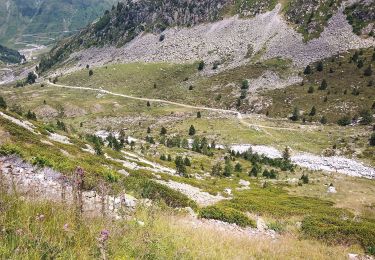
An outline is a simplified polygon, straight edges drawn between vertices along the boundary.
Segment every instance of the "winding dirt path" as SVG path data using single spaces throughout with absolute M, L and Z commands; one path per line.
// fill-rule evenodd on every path
M 65 85 L 57 84 L 50 82 L 44 82 L 48 85 L 60 88 L 74 89 L 81 90 L 86 90 L 100 92 L 100 93 L 107 94 L 140 101 L 151 102 L 163 103 L 196 110 L 202 110 L 222 113 L 235 115 L 241 124 L 247 127 L 252 128 L 270 129 L 279 130 L 298 131 L 298 129 L 292 128 L 285 128 L 268 126 L 253 124 L 249 123 L 245 121 L 243 115 L 239 112 L 234 110 L 230 110 L 200 106 L 196 106 L 165 100 L 160 99 L 156 99 L 137 97 L 132 96 L 123 94 L 116 93 L 106 90 L 99 88 L 99 89 L 87 87 L 81 87 Z

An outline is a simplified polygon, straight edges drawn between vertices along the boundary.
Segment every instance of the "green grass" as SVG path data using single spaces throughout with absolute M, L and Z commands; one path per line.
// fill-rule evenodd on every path
M 59 79 L 59 83 L 68 85 L 98 88 L 102 88 L 113 92 L 141 97 L 157 98 L 177 101 L 175 100 L 193 99 L 192 94 L 188 90 L 188 84 L 184 81 L 197 73 L 197 64 L 190 64 L 182 65 L 178 64 L 156 63 L 151 64 L 141 63 L 126 64 L 112 65 L 93 69 L 94 73 L 90 78 L 88 70 L 82 70 L 69 75 L 64 76 Z
M 264 259 L 303 259 L 307 255 L 317 259 L 330 259 L 332 254 L 338 257 L 345 258 L 348 252 L 362 252 L 357 248 L 347 248 L 340 246 L 329 246 L 310 240 L 300 240 L 287 236 L 274 240 L 266 238 L 248 238 L 225 232 L 217 231 L 203 226 L 197 229 L 193 228 L 185 217 L 165 208 L 154 207 L 150 209 L 138 209 L 131 220 L 112 221 L 99 218 L 84 218 L 77 223 L 73 208 L 55 203 L 26 201 L 16 197 L 5 196 L 1 193 L 0 200 L 2 209 L 0 213 L 0 253 L 3 258 L 22 259 L 95 259 L 100 257 L 98 239 L 102 230 L 109 230 L 109 236 L 106 249 L 108 259 L 171 259 L 175 258 L 188 259 L 223 259 L 257 257 Z M 145 226 L 139 226 L 135 219 L 143 221 Z M 36 220 L 41 213 L 45 216 L 43 220 Z
M 252 220 L 251 220 L 243 213 L 237 210 L 230 208 L 222 208 L 214 206 L 210 206 L 204 208 L 200 210 L 199 215 L 202 218 L 213 219 L 223 221 L 229 223 L 234 223 L 240 226 L 244 227 L 249 226 L 256 227 L 256 223 Z
M 284 4 L 284 12 L 288 20 L 296 25 L 297 29 L 304 37 L 305 41 L 307 41 L 319 37 L 321 33 L 324 29 L 327 24 L 328 20 L 333 16 L 340 5 L 342 1 L 340 0 L 325 1 L 319 2 L 314 2 L 306 0 L 301 1 L 299 0 L 291 0 Z
M 371 62 L 374 48 L 364 49 L 359 59 L 364 60 L 364 67 L 358 68 L 356 62 L 348 63 L 355 51 L 351 51 L 347 54 L 333 57 L 323 61 L 324 70 L 320 72 L 315 69 L 316 63 L 310 65 L 314 73 L 308 75 L 304 75 L 304 82 L 303 86 L 297 85 L 291 86 L 284 89 L 279 89 L 267 91 L 264 95 L 271 98 L 273 102 L 271 107 L 266 109 L 270 116 L 279 117 L 288 117 L 292 112 L 294 107 L 297 107 L 304 112 L 304 117 L 308 120 L 318 121 L 323 116 L 327 117 L 328 121 L 336 123 L 339 118 L 345 115 L 355 116 L 363 109 L 370 109 L 375 101 L 375 85 L 369 86 L 371 80 L 375 83 L 375 75 L 368 77 L 364 76 L 364 70 L 370 65 L 374 66 L 374 62 Z M 317 90 L 324 79 L 327 81 L 328 86 L 327 90 Z M 313 106 L 317 108 L 317 114 L 312 117 L 308 116 Z M 359 95 L 351 94 L 356 87 L 359 91 Z M 314 93 L 307 93 L 310 87 L 315 88 Z M 327 96 L 327 102 L 323 101 Z M 331 68 L 333 72 L 330 73 Z

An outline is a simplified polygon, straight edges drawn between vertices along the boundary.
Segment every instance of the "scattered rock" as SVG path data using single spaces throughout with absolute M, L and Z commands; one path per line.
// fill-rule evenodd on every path
M 329 193 L 337 193 L 336 188 L 334 186 L 330 186 L 327 191 Z

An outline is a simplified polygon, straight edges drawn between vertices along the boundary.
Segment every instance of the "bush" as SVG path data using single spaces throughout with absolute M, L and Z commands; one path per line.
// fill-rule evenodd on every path
M 29 84 L 34 84 L 37 78 L 37 75 L 33 72 L 29 72 L 27 77 L 26 82 Z
M 344 116 L 340 118 L 337 122 L 338 125 L 343 126 L 347 126 L 351 124 L 352 122 L 351 118 L 348 116 Z
M 204 61 L 200 61 L 198 65 L 198 70 L 201 71 L 204 69 L 205 65 Z
M 241 89 L 248 89 L 249 88 L 249 84 L 248 80 L 243 80 L 242 84 Z
M 93 70 L 90 69 L 89 72 L 89 76 L 93 76 L 94 73 Z
M 326 80 L 324 78 L 319 88 L 319 90 L 326 90 L 328 85 Z
M 196 131 L 193 125 L 191 125 L 189 129 L 189 134 L 190 136 L 194 136 L 196 132 Z
M 293 111 L 293 113 L 291 117 L 289 118 L 293 121 L 298 121 L 300 118 L 300 112 L 298 108 L 296 106 Z
M 371 65 L 369 65 L 364 72 L 364 76 L 371 76 L 372 74 L 372 69 Z
M 39 167 L 52 167 L 52 163 L 47 159 L 43 157 L 37 156 L 32 159 L 32 164 Z
M 347 245 L 360 244 L 367 252 L 371 252 L 375 246 L 375 240 L 373 239 L 375 236 L 375 222 L 366 219 L 360 220 L 350 220 L 352 219 L 344 220 L 344 219 L 331 216 L 309 216 L 304 219 L 302 223 L 302 231 L 304 234 L 306 236 L 318 239 L 323 240 L 331 244 L 342 244 Z
M 161 42 L 165 40 L 165 36 L 163 33 L 161 36 L 160 34 L 159 41 Z
M 320 120 L 320 123 L 324 125 L 325 124 L 327 124 L 327 119 L 324 115 Z
M 360 122 L 360 123 L 364 125 L 368 125 L 372 123 L 373 121 L 373 117 L 372 113 L 368 110 L 362 110 L 360 113 L 360 115 L 362 118 Z
M 310 65 L 309 65 L 305 68 L 304 73 L 306 75 L 308 75 L 312 73 L 312 71 Z
M 199 217 L 202 218 L 219 220 L 224 222 L 237 224 L 239 226 L 243 227 L 250 226 L 255 227 L 256 225 L 254 221 L 249 219 L 245 214 L 240 211 L 237 210 L 232 208 L 223 208 L 215 206 L 210 206 L 202 209 L 199 213 Z
M 190 200 L 187 196 L 164 185 L 160 184 L 148 179 L 144 179 L 140 182 L 141 196 L 152 200 L 163 200 L 168 206 L 173 207 L 187 207 L 198 208 L 194 201 Z
M 21 155 L 21 152 L 19 148 L 13 145 L 9 144 L 5 144 L 5 145 L 0 146 L 0 154 L 1 156 L 16 155 Z
M 317 71 L 321 72 L 321 70 L 322 72 L 324 67 L 322 62 L 319 62 L 316 67 Z

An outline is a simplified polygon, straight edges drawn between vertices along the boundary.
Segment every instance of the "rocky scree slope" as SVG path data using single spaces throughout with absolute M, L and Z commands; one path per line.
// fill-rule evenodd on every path
M 237 1 L 222 0 L 193 2 L 189 1 L 148 1 L 144 0 L 119 3 L 112 11 L 107 11 L 97 23 L 91 25 L 81 32 L 59 43 L 40 63 L 40 72 L 44 72 L 57 64 L 70 58 L 69 64 L 75 63 L 80 60 L 82 64 L 75 64 L 79 67 L 87 64 L 98 66 L 111 62 L 156 62 L 161 61 L 181 63 L 203 60 L 208 64 L 217 64 L 219 68 L 233 68 L 252 61 L 256 61 L 279 57 L 292 60 L 295 65 L 302 67 L 312 62 L 346 50 L 374 46 L 374 39 L 363 39 L 354 34 L 352 26 L 347 22 L 347 16 L 343 13 L 346 8 L 345 4 L 336 3 L 329 8 L 324 8 L 318 3 L 306 1 L 293 1 L 283 10 L 281 4 L 269 4 L 264 8 L 256 9 L 246 8 Z M 315 15 L 308 22 L 298 17 L 300 13 L 294 10 L 307 10 L 303 8 L 310 8 Z M 302 30 L 314 34 L 317 38 L 307 42 L 304 35 L 299 31 L 315 21 L 315 25 L 313 29 Z M 317 11 L 323 18 L 314 18 Z M 297 23 L 297 30 L 289 22 Z

